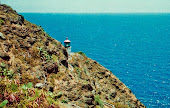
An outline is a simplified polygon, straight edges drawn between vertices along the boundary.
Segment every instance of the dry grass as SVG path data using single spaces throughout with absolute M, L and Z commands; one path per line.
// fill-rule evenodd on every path
M 38 78 L 34 75 L 33 75 L 29 72 L 24 72 L 26 73 L 22 73 L 21 76 L 21 82 L 22 84 L 32 82 L 34 84 L 36 84 L 38 82 Z

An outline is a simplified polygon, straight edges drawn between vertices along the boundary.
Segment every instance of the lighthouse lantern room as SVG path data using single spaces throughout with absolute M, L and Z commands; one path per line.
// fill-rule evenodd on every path
M 70 44 L 71 42 L 72 41 L 68 40 L 68 36 L 64 42 L 64 45 L 66 49 L 68 54 L 70 55 L 71 51 L 71 45 Z

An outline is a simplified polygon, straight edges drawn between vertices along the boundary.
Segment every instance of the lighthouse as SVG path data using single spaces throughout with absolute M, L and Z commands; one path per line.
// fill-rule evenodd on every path
M 70 55 L 71 51 L 71 44 L 70 46 L 71 41 L 69 39 L 68 41 L 68 36 L 64 42 L 64 45 L 67 51 L 68 55 Z

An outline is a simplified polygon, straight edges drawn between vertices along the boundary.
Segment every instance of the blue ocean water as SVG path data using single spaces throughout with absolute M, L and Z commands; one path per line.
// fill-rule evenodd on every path
M 72 50 L 73 52 L 82 51 L 89 57 L 97 61 L 104 66 L 113 72 L 121 81 L 127 85 L 141 102 L 145 104 L 146 107 L 151 108 L 170 108 L 170 14 L 50 14 L 28 13 L 21 13 L 27 20 L 43 27 L 48 34 L 61 42 L 63 42 L 67 36 L 71 40 Z

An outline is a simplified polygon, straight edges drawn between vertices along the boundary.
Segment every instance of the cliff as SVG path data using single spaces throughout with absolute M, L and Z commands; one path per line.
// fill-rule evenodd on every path
M 117 108 L 123 107 L 127 108 L 132 107 L 145 107 L 125 85 L 115 76 L 108 70 L 95 61 L 85 56 L 85 54 L 81 52 L 73 53 L 69 57 L 66 50 L 60 42 L 50 37 L 41 27 L 26 21 L 22 15 L 20 15 L 10 7 L 6 5 L 0 5 L 0 77 L 0 107 L 30 107 L 28 108 L 37 107 L 45 108 L 47 107 L 58 108 L 85 107 L 103 107 L 108 108 L 113 107 L 113 105 Z

